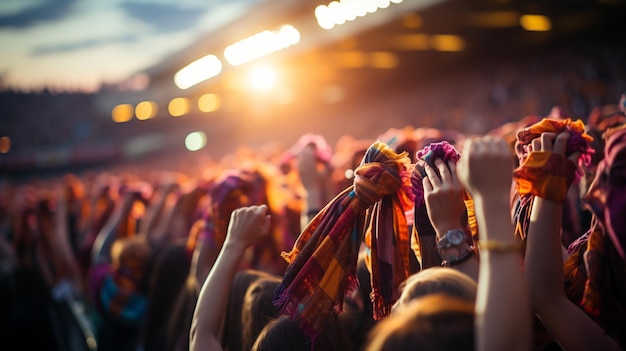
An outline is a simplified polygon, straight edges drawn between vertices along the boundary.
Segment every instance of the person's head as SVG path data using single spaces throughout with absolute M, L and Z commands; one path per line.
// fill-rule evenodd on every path
M 249 287 L 257 280 L 271 277 L 267 273 L 256 270 L 242 270 L 235 274 L 231 288 L 229 292 L 229 296 L 222 326 L 222 338 L 221 343 L 225 350 L 234 351 L 239 351 L 246 350 L 243 346 L 244 342 L 242 335 L 242 311 L 244 308 L 244 301 Z
M 408 350 L 433 351 L 437 350 L 474 351 L 474 304 L 445 294 L 432 294 L 413 301 L 399 312 L 382 321 L 372 330 L 366 351 L 385 351 Z
M 303 329 L 299 320 L 295 320 L 283 315 L 267 324 L 264 329 L 260 333 L 251 349 L 253 351 L 337 351 L 350 350 L 351 346 L 346 334 L 336 320 L 330 321 L 324 331 L 317 335 L 314 341 L 307 335 Z
M 243 300 L 243 305 L 241 313 L 241 322 L 242 328 L 241 337 L 243 340 L 243 350 L 249 350 L 252 346 L 256 338 L 266 325 L 272 320 L 278 317 L 279 313 L 272 303 L 274 292 L 280 284 L 281 280 L 277 277 L 269 276 L 260 277 L 251 284 L 247 290 Z
M 452 297 L 455 297 L 467 302 L 474 303 L 476 298 L 477 288 L 477 283 L 471 278 L 465 274 L 453 268 L 439 267 L 432 267 L 421 271 L 412 275 L 402 284 L 400 288 L 402 292 L 400 297 L 393 307 L 394 314 L 398 310 L 403 308 L 414 300 L 431 294 L 444 293 Z
M 142 325 L 141 342 L 146 350 L 150 350 L 162 345 L 166 337 L 163 331 L 166 329 L 167 323 L 176 305 L 176 299 L 180 292 L 183 288 L 190 269 L 190 261 L 185 246 L 181 243 L 165 247 L 161 250 L 154 253 L 155 256 L 153 266 L 150 272 L 149 284 L 147 292 L 148 302 L 146 308 L 145 320 Z
M 267 324 L 257 338 L 251 350 L 254 351 L 266 351 L 273 350 L 277 351 L 286 350 L 291 350 L 295 351 L 300 350 L 311 350 L 311 340 L 300 327 L 300 323 L 291 319 L 287 316 L 282 316 Z
M 134 284 L 136 288 L 141 288 L 144 282 L 145 274 L 150 257 L 151 249 L 147 241 L 142 238 L 136 237 L 126 237 L 115 240 L 111 249 L 111 268 L 116 277 L 123 281 L 130 284 Z

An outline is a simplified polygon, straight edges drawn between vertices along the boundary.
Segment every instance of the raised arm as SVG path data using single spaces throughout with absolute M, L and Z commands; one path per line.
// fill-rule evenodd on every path
M 564 278 L 560 234 L 563 205 L 562 201 L 536 196 L 533 203 L 530 223 L 527 236 L 525 263 L 533 305 L 537 314 L 548 331 L 565 350 L 619 350 L 618 345 L 584 312 L 567 298 L 564 291 Z M 557 136 L 553 133 L 544 133 L 532 143 L 533 152 L 554 153 L 564 157 L 569 133 L 563 132 Z M 572 155 L 569 161 L 576 160 L 578 155 Z
M 459 179 L 474 200 L 475 210 L 479 234 L 480 262 L 475 321 L 476 350 L 513 350 L 528 351 L 531 346 L 531 311 L 526 281 L 521 268 L 520 247 L 514 236 L 514 231 L 509 212 L 509 191 L 512 181 L 513 162 L 508 146 L 504 140 L 491 137 L 470 139 L 465 142 L 461 158 L 458 165 L 458 173 Z
M 330 200 L 330 189 L 331 171 L 329 165 L 318 160 L 315 154 L 315 145 L 306 145 L 297 156 L 298 164 L 298 171 L 302 185 L 305 191 L 305 200 L 301 216 L 301 230 L 303 230 L 313 218 Z
M 190 351 L 222 350 L 218 335 L 227 303 L 229 293 L 235 273 L 246 249 L 268 234 L 270 226 L 270 217 L 267 213 L 268 209 L 266 205 L 239 208 L 232 213 L 225 242 L 212 269 L 204 283 L 200 292 L 194 313 L 190 333 Z
M 169 218 L 173 212 L 174 204 L 169 203 L 172 198 L 174 192 L 179 189 L 179 184 L 174 181 L 166 180 L 154 191 L 152 198 L 147 207 L 146 212 L 138 230 L 138 234 L 146 237 L 149 242 L 158 243 L 162 237 Z
M 57 206 L 55 214 L 55 226 L 52 237 L 53 246 L 60 265 L 63 269 L 58 271 L 63 274 L 63 276 L 73 282 L 78 287 L 81 283 L 81 279 L 76 258 L 70 243 L 70 234 L 68 226 L 68 200 L 60 190 L 57 199 Z
M 114 206 L 116 206 L 112 214 L 98 234 L 94 242 L 91 253 L 92 264 L 97 264 L 105 262 L 111 262 L 110 249 L 117 236 L 117 231 L 128 216 L 135 201 L 139 198 L 139 194 L 132 192 L 127 192 L 119 203 Z
M 439 159 L 434 162 L 441 176 L 436 173 L 434 169 L 427 165 L 425 169 L 428 176 L 423 178 L 424 193 L 428 216 L 436 233 L 436 242 L 441 242 L 448 232 L 458 230 L 463 233 L 464 237 L 462 243 L 440 249 L 439 253 L 444 261 L 449 263 L 447 265 L 466 274 L 475 280 L 478 280 L 478 260 L 475 254 L 473 245 L 469 243 L 471 239 L 469 234 L 465 232 L 465 228 L 461 224 L 461 220 L 466 209 L 463 199 L 463 188 L 457 177 L 455 161 L 446 163 Z
M 181 193 L 173 207 L 169 212 L 165 225 L 159 233 L 153 234 L 159 241 L 161 245 L 166 245 L 175 241 L 181 238 L 186 238 L 193 224 L 193 217 L 200 201 L 207 193 L 206 183 L 195 180 L 181 185 L 180 189 Z

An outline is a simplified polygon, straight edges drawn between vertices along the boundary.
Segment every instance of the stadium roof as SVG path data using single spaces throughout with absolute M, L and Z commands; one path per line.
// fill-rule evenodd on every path
M 120 90 L 113 86 L 101 94 L 99 107 L 105 114 L 116 105 L 124 103 L 134 104 L 147 100 L 166 103 L 177 96 L 193 97 L 208 92 L 233 95 L 246 89 L 243 76 L 250 69 L 262 64 L 277 67 L 286 75 L 311 89 L 317 85 L 327 85 L 338 81 L 352 89 L 375 85 L 385 88 L 390 85 L 400 87 L 434 72 L 452 71 L 468 61 L 501 59 L 530 54 L 535 50 L 544 50 L 549 45 L 565 40 L 577 40 L 584 45 L 599 38 L 611 40 L 621 39 L 626 23 L 618 14 L 625 12 L 626 2 L 622 0 L 572 1 L 467 0 L 405 0 L 398 3 L 387 1 L 388 7 L 324 30 L 315 17 L 316 8 L 321 5 L 332 7 L 330 2 L 297 0 L 270 0 L 261 2 L 242 17 L 208 34 L 186 49 L 150 68 L 120 85 L 127 88 Z M 296 44 L 250 62 L 235 66 L 227 63 L 224 57 L 224 49 L 229 45 L 263 31 L 276 31 L 287 23 L 299 31 L 300 41 Z M 185 89 L 178 88 L 174 82 L 175 74 L 188 64 L 207 55 L 215 55 L 222 64 L 221 73 Z M 378 2 L 374 1 L 345 1 L 335 2 L 335 8 L 354 2 Z M 141 89 L 127 89 L 134 86 L 133 80 L 139 80 Z

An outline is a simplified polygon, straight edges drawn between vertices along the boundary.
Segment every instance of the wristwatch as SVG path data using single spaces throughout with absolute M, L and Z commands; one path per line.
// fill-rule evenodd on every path
M 437 241 L 437 248 L 439 252 L 443 249 L 461 245 L 466 239 L 466 233 L 461 229 L 453 229 L 448 231 L 447 231 L 443 238 Z
M 442 265 L 446 267 L 450 267 L 461 263 L 465 261 L 475 253 L 474 246 L 468 243 L 466 250 L 462 251 L 463 243 L 467 243 L 465 230 L 460 229 L 452 229 L 447 232 L 444 237 L 437 241 L 437 248 L 442 259 Z M 454 248 L 453 250 L 449 250 L 444 253 L 446 248 Z

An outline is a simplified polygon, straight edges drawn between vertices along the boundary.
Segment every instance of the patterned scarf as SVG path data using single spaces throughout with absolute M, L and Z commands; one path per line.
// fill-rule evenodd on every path
M 103 308 L 115 321 L 120 322 L 125 325 L 139 326 L 145 313 L 147 305 L 147 298 L 136 290 L 139 290 L 134 286 L 123 287 L 122 284 L 116 283 L 116 273 L 105 278 L 99 293 L 100 302 Z
M 596 186 L 592 188 L 587 196 L 587 200 L 591 206 L 594 214 L 604 225 L 605 231 L 623 262 L 626 262 L 626 229 L 626 128 L 619 128 L 621 129 L 610 130 L 606 138 L 605 157 L 599 164 L 596 171 Z
M 569 118 L 561 120 L 544 118 L 536 124 L 518 131 L 517 136 L 516 152 L 521 164 L 514 172 L 514 178 L 516 182 L 517 198 L 514 202 L 514 209 L 515 235 L 521 239 L 525 240 L 530 218 L 530 211 L 532 207 L 534 196 L 539 195 L 561 202 L 565 197 L 568 189 L 572 182 L 580 179 L 581 175 L 566 157 L 576 152 L 580 153 L 579 163 L 589 164 L 593 150 L 589 145 L 594 139 L 586 133 L 584 124 L 581 120 L 573 121 Z M 524 146 L 528 145 L 535 139 L 545 132 L 560 133 L 567 130 L 571 134 L 567 144 L 565 157 L 553 153 L 535 152 L 529 153 L 524 150 Z
M 438 159 L 442 159 L 445 163 L 452 162 L 456 163 L 459 159 L 461 155 L 452 145 L 445 141 L 436 143 L 432 143 L 417 153 L 417 161 L 411 179 L 413 190 L 415 196 L 414 219 L 414 224 L 412 236 L 412 247 L 421 264 L 422 270 L 434 266 L 441 266 L 442 260 L 436 248 L 436 234 L 428 216 L 424 195 L 424 191 L 422 183 L 423 178 L 427 176 L 425 169 L 427 165 L 435 170 L 439 177 L 439 172 L 434 162 Z M 466 192 L 464 195 L 464 201 L 468 210 L 467 215 L 463 216 L 461 224 L 467 228 L 471 232 L 473 236 L 477 235 L 477 226 L 473 208 L 473 201 Z
M 112 261 L 108 271 L 97 273 L 102 278 L 98 293 L 101 306 L 107 315 L 117 322 L 126 325 L 138 326 L 143 318 L 147 304 L 147 299 L 145 295 L 145 288 L 142 284 L 145 278 L 147 264 L 151 258 L 151 249 L 148 243 L 136 236 L 116 240 L 111 249 Z
M 626 325 L 623 320 L 626 313 L 626 261 L 624 255 L 624 245 L 626 241 L 625 219 L 626 209 L 626 129 L 622 128 L 611 132 L 606 138 L 605 157 L 598 165 L 595 180 L 586 197 L 587 202 L 594 215 L 594 222 L 592 228 L 569 247 L 570 255 L 564 266 L 565 274 L 565 288 L 568 298 L 578 304 L 604 328 L 608 334 L 615 338 L 622 348 L 626 348 Z
M 408 277 L 408 232 L 403 206 L 410 205 L 409 159 L 406 153 L 396 154 L 383 142 L 375 142 L 368 149 L 355 174 L 354 184 L 343 191 L 324 207 L 299 236 L 291 252 L 283 252 L 282 256 L 289 264 L 283 279 L 274 296 L 274 305 L 284 314 L 300 319 L 304 331 L 313 338 L 325 327 L 329 317 L 341 313 L 345 294 L 357 285 L 356 270 L 359 249 L 367 228 L 371 258 L 373 301 L 378 303 L 376 316 L 384 315 L 393 303 L 395 285 Z
M 576 152 L 581 152 L 580 160 L 585 164 L 589 164 L 593 151 L 589 145 L 594 139 L 585 132 L 585 124 L 580 120 L 573 121 L 569 118 L 562 120 L 558 120 L 545 118 L 529 127 L 522 129 L 517 133 L 517 139 L 519 146 L 529 145 L 533 140 L 541 136 L 542 133 L 549 132 L 557 134 L 567 130 L 571 135 L 568 141 L 565 155 L 568 156 Z M 520 156 L 518 151 L 518 156 Z

